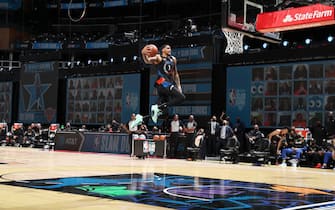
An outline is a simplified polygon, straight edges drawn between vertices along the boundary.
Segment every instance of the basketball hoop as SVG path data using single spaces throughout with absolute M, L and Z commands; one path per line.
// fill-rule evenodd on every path
M 84 7 L 81 15 L 78 19 L 74 19 L 71 14 L 71 10 L 73 2 L 73 0 L 70 0 L 68 8 L 68 17 L 69 17 L 71 21 L 76 22 L 77 22 L 81 21 L 84 16 L 85 16 L 86 12 L 86 7 L 87 9 L 86 4 L 86 0 L 83 0 Z
M 223 32 L 225 36 L 227 41 L 227 45 L 225 51 L 225 53 L 232 54 L 239 54 L 243 53 L 243 40 L 244 34 L 240 32 L 232 30 L 227 29 L 223 29 Z

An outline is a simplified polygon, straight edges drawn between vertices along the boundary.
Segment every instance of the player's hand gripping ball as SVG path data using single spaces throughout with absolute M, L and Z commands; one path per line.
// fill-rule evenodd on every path
M 144 47 L 142 50 L 142 54 L 144 55 L 148 55 L 146 56 L 152 57 L 158 54 L 158 49 L 154 44 L 150 44 L 145 46 Z

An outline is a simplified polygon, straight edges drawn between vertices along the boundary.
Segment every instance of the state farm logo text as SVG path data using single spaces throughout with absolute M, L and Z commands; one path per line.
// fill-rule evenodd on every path
M 286 23 L 298 21 L 309 20 L 322 18 L 329 17 L 333 15 L 333 11 L 331 10 L 327 10 L 323 11 L 315 10 L 314 12 L 298 13 L 294 14 L 293 16 L 290 14 L 286 15 L 284 19 L 283 20 L 284 23 Z

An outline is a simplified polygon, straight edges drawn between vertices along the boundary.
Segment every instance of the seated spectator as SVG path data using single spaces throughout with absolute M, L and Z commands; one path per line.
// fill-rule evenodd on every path
M 311 139 L 313 140 L 310 140 L 308 146 L 307 145 L 306 155 L 307 161 L 310 167 L 319 168 L 321 168 L 322 164 L 322 157 L 324 154 L 324 152 L 321 146 L 318 145 L 316 140 L 315 139 Z
M 64 130 L 65 131 L 71 131 L 72 130 L 71 123 L 69 122 L 67 122 L 65 127 Z
M 13 138 L 15 142 L 16 143 L 21 145 L 22 143 L 22 142 L 24 135 L 24 130 L 21 124 L 21 126 L 15 126 L 15 125 L 14 123 L 13 130 Z
M 292 166 L 297 166 L 303 153 L 303 152 L 307 150 L 307 147 L 301 142 L 304 141 L 304 138 L 295 132 L 295 127 L 291 127 L 286 135 L 286 138 L 281 139 L 278 144 L 277 149 L 278 153 L 279 153 L 281 149 L 281 157 L 283 161 L 282 162 L 281 166 L 286 166 L 286 160 L 287 160 L 289 156 L 294 155 L 293 159 L 289 160 L 292 164 Z
M 107 124 L 106 127 L 102 128 L 102 130 L 100 131 L 105 132 L 112 133 L 113 132 L 112 125 L 111 124 Z
M 111 126 L 112 132 L 120 132 L 121 130 L 120 126 L 121 128 L 121 126 L 122 125 L 115 120 L 112 120 L 112 122 Z
M 327 152 L 325 152 L 323 162 L 322 168 L 329 168 L 331 164 L 331 161 L 335 161 L 335 139 L 333 139 L 331 145 L 330 144 L 327 150 Z M 333 167 L 335 168 L 334 165 Z
M 259 126 L 256 124 L 255 124 L 252 130 L 245 134 L 247 142 L 246 140 L 247 151 L 249 155 L 250 153 L 250 151 L 255 149 L 255 143 L 262 138 L 264 138 L 264 134 L 259 130 Z
M 192 155 L 192 152 L 189 152 L 188 155 L 187 160 L 195 160 L 197 157 L 194 155 L 199 155 L 200 160 L 201 159 L 205 159 L 206 152 L 205 135 L 206 135 L 203 128 L 200 128 L 196 134 L 194 138 L 194 140 L 192 144 L 192 148 L 199 148 L 199 154 L 196 153 Z
M 80 129 L 79 127 L 79 131 L 82 132 L 87 132 L 88 130 L 86 127 L 86 125 L 82 125 Z

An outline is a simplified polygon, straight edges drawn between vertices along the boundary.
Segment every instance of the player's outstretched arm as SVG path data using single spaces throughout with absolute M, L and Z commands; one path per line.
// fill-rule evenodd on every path
M 143 61 L 147 64 L 156 64 L 160 63 L 162 59 L 160 55 L 158 54 L 152 57 L 151 57 L 148 55 L 142 54 Z
M 146 64 L 157 64 L 161 62 L 162 60 L 161 56 L 156 52 L 158 52 L 156 47 L 152 47 L 155 45 L 148 45 L 144 46 L 141 52 L 143 60 Z

